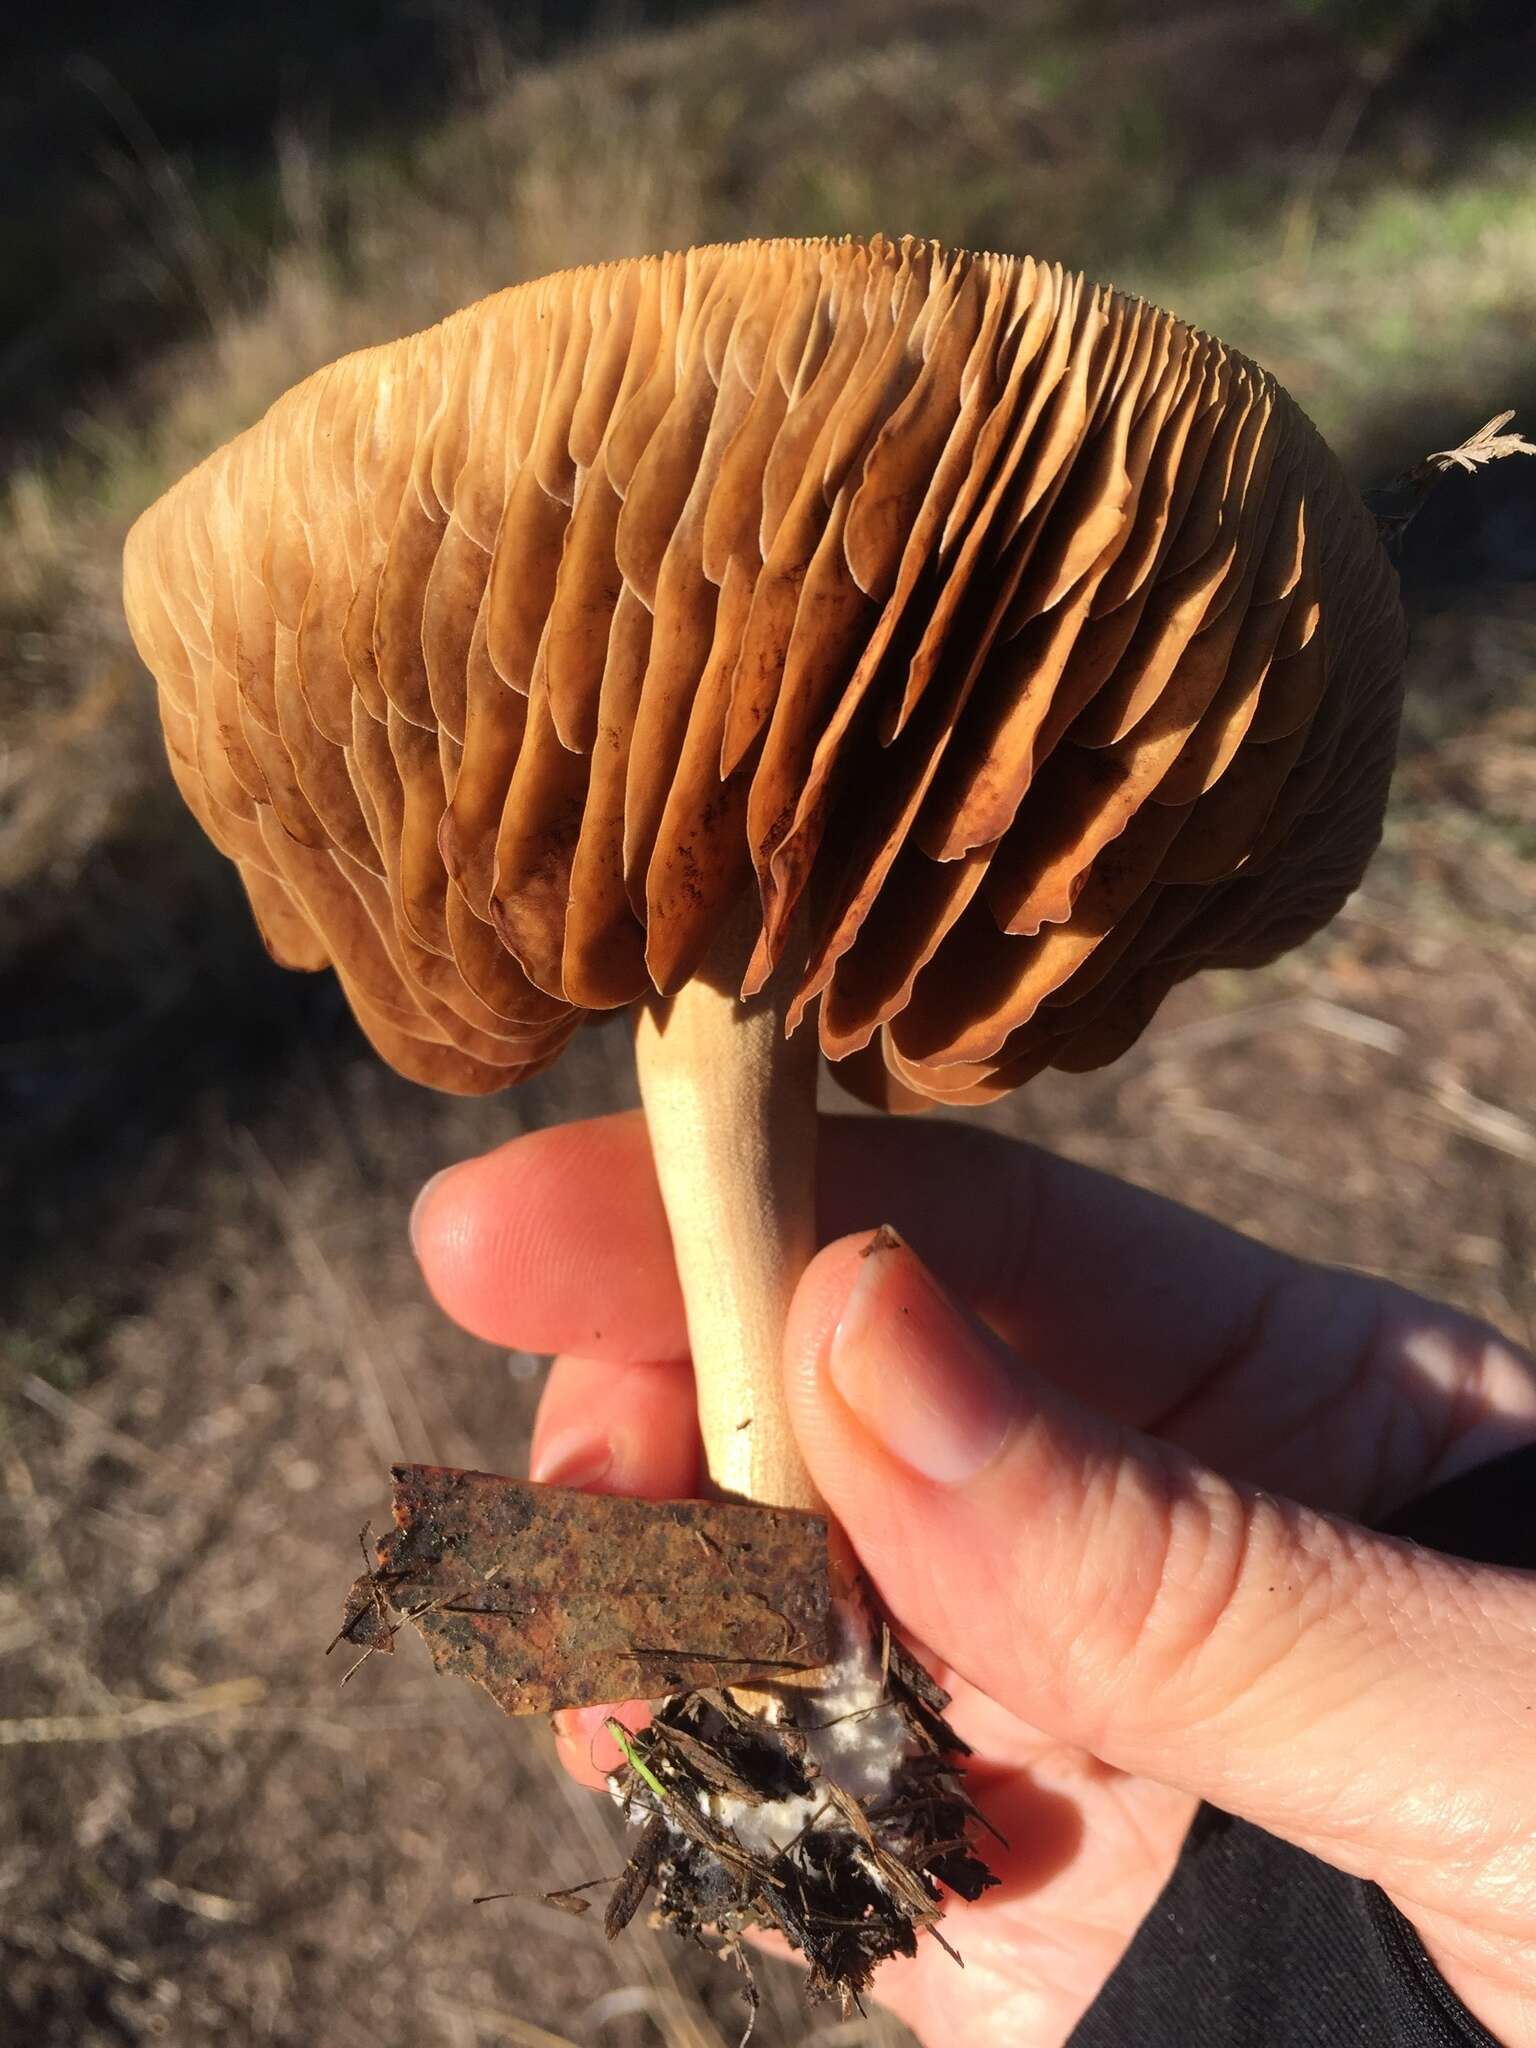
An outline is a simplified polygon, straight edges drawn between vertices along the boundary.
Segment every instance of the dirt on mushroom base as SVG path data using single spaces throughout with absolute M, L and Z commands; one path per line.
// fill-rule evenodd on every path
M 609 1781 L 626 1821 L 643 1820 L 642 1837 L 622 1875 L 606 1920 L 609 1935 L 621 1931 L 654 1886 L 656 1924 L 698 1941 L 721 1943 L 745 1967 L 753 2009 L 758 1994 L 739 1937 L 759 1927 L 778 1933 L 806 1966 L 811 2001 L 836 2000 L 845 2019 L 858 2012 L 882 1962 L 914 1955 L 925 1934 L 961 1960 L 939 1928 L 951 1894 L 972 1904 L 998 1883 L 974 1846 L 987 1822 L 964 1791 L 959 1771 L 968 1748 L 944 1717 L 950 1698 L 883 1627 L 877 1655 L 852 1639 L 824 1685 L 804 1703 L 786 1692 L 775 1722 L 742 1711 L 728 1690 L 681 1694 L 666 1702 L 638 1736 L 611 1724 L 625 1761 Z M 857 1732 L 873 1719 L 882 1733 L 867 1745 Z
M 653 1924 L 724 1951 L 742 1967 L 754 2013 L 757 1984 L 740 1937 L 753 1929 L 775 1930 L 806 1963 L 811 2001 L 836 2000 L 848 2018 L 885 1960 L 914 1956 L 924 1933 L 949 1947 L 938 1927 L 951 1894 L 972 1903 L 998 1882 L 974 1848 L 987 1822 L 962 1785 L 966 1746 L 944 1716 L 951 1699 L 884 1625 L 830 1606 L 826 1518 L 744 1502 L 649 1501 L 542 1486 L 476 1471 L 398 1464 L 391 1469 L 394 1528 L 378 1541 L 362 1532 L 364 1568 L 347 1595 L 341 1627 L 327 1649 L 356 1653 L 340 1679 L 346 1685 L 380 1652 L 392 1656 L 405 1623 L 421 1634 L 440 1673 L 480 1685 L 510 1716 L 602 1703 L 624 1693 L 661 1702 L 641 1731 L 606 1721 L 624 1761 L 608 1780 L 624 1820 L 642 1831 L 620 1875 L 549 1895 L 584 1909 L 587 1891 L 612 1883 L 604 1931 L 615 1939 L 654 1890 Z

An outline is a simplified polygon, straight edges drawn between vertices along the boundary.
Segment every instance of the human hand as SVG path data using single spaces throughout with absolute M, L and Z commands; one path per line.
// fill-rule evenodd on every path
M 1143 1192 L 967 1126 L 846 1118 L 822 1126 L 822 1251 L 799 1287 L 786 1343 L 786 1382 L 806 1462 L 896 1622 L 933 1655 L 959 1730 L 976 1748 L 969 1789 L 1012 1847 L 986 1851 L 1001 1885 L 945 1922 L 967 1963 L 963 1977 L 932 1944 L 880 1973 L 876 1992 L 928 2040 L 1060 2043 L 1102 1987 L 1167 1877 L 1196 1804 L 1204 1798 L 1387 1890 L 1466 2006 L 1510 2048 L 1536 2041 L 1536 1577 L 1443 1557 L 1363 1528 L 1439 1482 L 1536 1437 L 1536 1375 L 1529 1361 L 1475 1320 L 1370 1279 L 1297 1263 Z M 700 1461 L 683 1313 L 642 1119 L 624 1115 L 546 1131 L 450 1170 L 425 1189 L 413 1225 L 425 1276 L 448 1313 L 492 1342 L 558 1354 L 540 1408 L 531 1463 L 535 1479 L 660 1498 L 696 1491 Z M 590 1781 L 605 1764 L 590 1714 L 560 1717 L 565 1762 Z M 922 1249 L 862 1256 L 882 1219 Z

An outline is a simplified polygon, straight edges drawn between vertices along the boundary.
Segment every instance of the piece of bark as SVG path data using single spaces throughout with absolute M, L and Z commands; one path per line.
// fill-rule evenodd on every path
M 700 1501 L 654 1502 L 540 1486 L 480 1472 L 404 1464 L 392 1468 L 395 1529 L 376 1544 L 376 1563 L 350 1589 L 340 1637 L 360 1648 L 387 1647 L 381 1604 L 416 1625 L 440 1670 L 473 1679 L 512 1715 L 792 1676 L 825 1663 L 828 1647 L 826 1523 L 818 1516 L 745 1504 Z
M 605 1933 L 610 1942 L 627 1927 L 654 1881 L 666 1841 L 667 1829 L 665 1821 L 658 1813 L 647 1822 L 635 1850 L 611 1895 L 605 1916 Z

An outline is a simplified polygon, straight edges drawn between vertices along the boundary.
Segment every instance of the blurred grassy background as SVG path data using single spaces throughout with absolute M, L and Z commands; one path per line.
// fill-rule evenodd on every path
M 0 1457 L 8 1568 L 0 1580 L 0 2037 L 41 2044 L 614 2042 L 734 2040 L 740 2015 L 730 1982 L 636 1933 L 610 1955 L 587 1926 L 530 1907 L 466 1909 L 475 1890 L 571 1883 L 606 1865 L 606 1821 L 549 1774 L 540 1731 L 507 1727 L 406 1659 L 338 1699 L 316 1658 L 384 1465 L 397 1451 L 516 1469 L 535 1390 L 524 1369 L 448 1331 L 423 1299 L 401 1239 L 404 1209 L 424 1172 L 523 1126 L 628 1099 L 622 1034 L 588 1033 L 545 1086 L 480 1106 L 420 1097 L 366 1055 L 328 981 L 282 975 L 262 955 L 237 887 L 175 800 L 116 593 L 122 533 L 157 490 L 315 365 L 512 281 L 572 262 L 733 235 L 888 230 L 1049 255 L 1157 299 L 1259 357 L 1291 387 L 1362 481 L 1388 475 L 1510 404 L 1536 414 L 1536 30 L 1524 0 L 1170 0 L 848 0 L 843 6 L 402 9 L 331 0 L 218 11 L 165 0 L 104 13 L 65 4 L 21 34 L 0 95 L 0 1101 L 10 1257 L 0 1319 Z M 1032 1088 L 1007 1120 L 1298 1249 L 1386 1270 L 1529 1331 L 1536 954 L 1536 462 L 1443 487 L 1406 551 L 1416 639 L 1403 767 L 1382 857 L 1346 917 L 1291 963 L 1182 991 L 1139 1051 L 1105 1076 Z M 766 2040 L 894 2041 L 889 2026 L 806 2021 L 774 1972 Z

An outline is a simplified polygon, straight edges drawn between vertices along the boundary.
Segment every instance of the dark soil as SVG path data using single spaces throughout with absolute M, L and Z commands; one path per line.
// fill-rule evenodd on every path
M 882 1962 L 915 1954 L 922 1934 L 944 1939 L 938 1928 L 950 1895 L 973 1903 L 997 1882 L 973 1847 L 984 1824 L 963 1789 L 963 1760 L 969 1749 L 943 1717 L 949 1698 L 885 1631 L 871 1650 L 884 1674 L 879 1729 L 900 1759 L 880 1797 L 857 1798 L 820 1772 L 808 1742 L 819 1708 L 815 1695 L 783 1694 L 777 1725 L 745 1711 L 731 1690 L 682 1694 L 666 1702 L 642 1734 L 622 1738 L 626 1762 L 614 1778 L 628 1819 L 649 1815 L 610 1904 L 605 1928 L 611 1937 L 629 1923 L 648 1890 L 655 1887 L 654 1923 L 701 1944 L 720 1943 L 738 1960 L 746 1956 L 738 1937 L 754 1928 L 776 1931 L 805 1963 L 810 2001 L 835 2001 L 845 2017 L 858 2011 Z M 715 1810 L 721 1796 L 748 1810 L 769 1801 L 806 1799 L 813 1809 L 799 1833 L 774 1854 L 752 1850 Z

